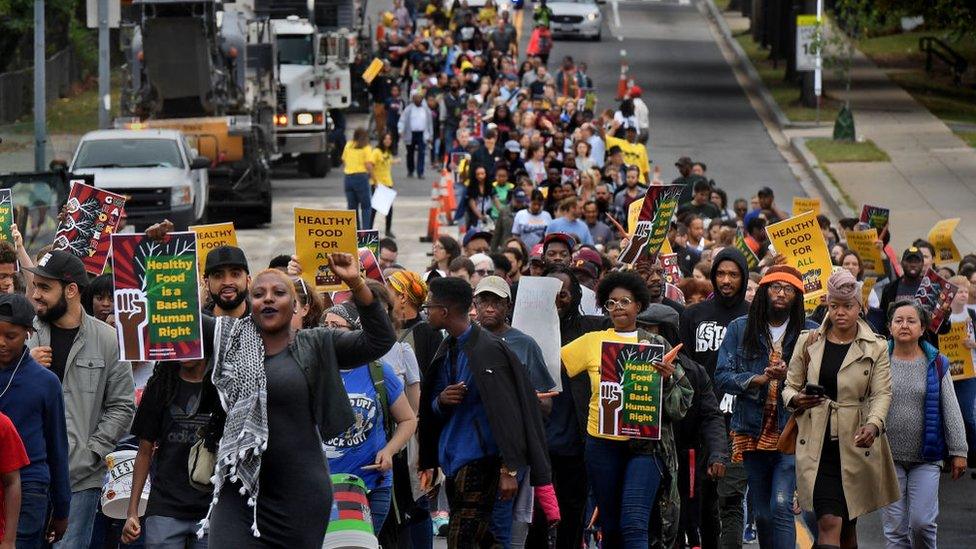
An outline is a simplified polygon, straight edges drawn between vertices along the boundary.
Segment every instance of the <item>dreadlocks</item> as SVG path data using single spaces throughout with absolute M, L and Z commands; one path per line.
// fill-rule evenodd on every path
M 747 356 L 757 356 L 763 352 L 760 343 L 760 337 L 764 337 L 767 341 L 772 339 L 769 329 L 771 302 L 769 296 L 769 284 L 761 284 L 757 290 L 750 307 L 746 326 L 743 336 L 743 350 Z M 783 340 L 795 339 L 804 328 L 805 316 L 802 293 L 797 292 L 794 296 L 789 313 L 787 329 Z

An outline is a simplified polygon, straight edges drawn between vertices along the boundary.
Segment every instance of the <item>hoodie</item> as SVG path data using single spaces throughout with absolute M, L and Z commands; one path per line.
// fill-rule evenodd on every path
M 721 250 L 714 258 L 710 275 L 715 292 L 711 298 L 687 308 L 680 320 L 679 334 L 685 350 L 692 359 L 702 365 L 713 380 L 718 352 L 725 334 L 726 328 L 733 320 L 748 313 L 749 305 L 745 300 L 748 271 L 745 257 L 735 247 L 728 247 Z M 731 260 L 738 266 L 742 276 L 740 290 L 731 297 L 722 296 L 718 290 L 716 275 L 718 267 L 724 260 Z M 717 392 L 719 399 L 723 396 Z
M 727 431 L 724 417 L 720 409 L 711 378 L 703 367 L 689 357 L 682 349 L 678 356 L 678 360 L 695 390 L 691 406 L 675 431 L 675 444 L 680 453 L 692 449 L 698 450 L 698 466 L 703 468 L 714 463 L 727 463 L 729 459 Z M 679 326 L 679 316 L 672 308 L 659 304 L 650 304 L 637 318 L 638 324 L 658 326 L 658 333 L 672 344 L 677 343 L 677 333 Z

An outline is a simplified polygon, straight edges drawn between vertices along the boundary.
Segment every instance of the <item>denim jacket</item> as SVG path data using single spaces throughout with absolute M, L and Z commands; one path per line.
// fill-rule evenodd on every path
M 768 383 L 760 387 L 749 387 L 750 382 L 754 376 L 763 374 L 768 364 L 770 345 L 767 334 L 760 338 L 761 353 L 754 356 L 743 350 L 743 339 L 748 319 L 747 315 L 736 319 L 729 324 L 719 351 L 715 373 L 715 381 L 718 389 L 736 397 L 731 424 L 731 430 L 737 433 L 755 437 L 759 437 L 762 425 L 763 411 L 769 388 Z M 782 358 L 788 365 L 798 336 L 788 334 L 784 337 Z M 778 427 L 781 431 L 789 418 L 789 412 L 784 408 L 781 399 L 777 399 Z M 806 321 L 805 328 L 810 329 L 817 328 L 814 323 Z

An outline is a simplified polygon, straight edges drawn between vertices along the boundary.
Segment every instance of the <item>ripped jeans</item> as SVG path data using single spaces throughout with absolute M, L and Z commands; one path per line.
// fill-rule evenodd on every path
M 750 451 L 743 454 L 744 465 L 747 473 L 747 482 L 754 505 L 756 518 L 756 526 L 761 549 L 793 549 L 796 545 L 796 534 L 792 504 L 796 486 L 795 465 L 795 457 L 774 451 Z

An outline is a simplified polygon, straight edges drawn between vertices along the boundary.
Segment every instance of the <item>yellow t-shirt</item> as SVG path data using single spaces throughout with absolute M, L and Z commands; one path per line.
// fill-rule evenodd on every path
M 342 159 L 344 166 L 344 174 L 367 173 L 366 163 L 371 161 L 370 157 L 372 149 L 369 145 L 362 148 L 356 148 L 353 141 L 346 142 L 342 155 Z
M 585 372 L 589 375 L 591 386 L 591 395 L 587 425 L 588 434 L 595 437 L 613 440 L 628 440 L 628 437 L 599 434 L 599 415 L 600 373 L 602 357 L 602 342 L 606 341 L 630 343 L 638 343 L 637 331 L 623 335 L 611 328 L 603 331 L 586 333 L 561 348 L 561 358 L 563 366 L 570 377 L 574 377 Z
M 620 148 L 624 158 L 624 162 L 629 165 L 636 165 L 640 171 L 640 178 L 641 182 L 646 183 L 649 181 L 650 171 L 646 147 L 640 143 L 630 143 L 624 139 L 616 138 L 608 135 L 606 138 L 606 147 L 608 151 L 612 146 L 616 146 Z
M 371 183 L 384 185 L 393 188 L 392 171 L 392 156 L 390 152 L 385 152 L 378 148 L 373 148 L 370 156 L 370 160 L 373 164 L 373 170 Z

